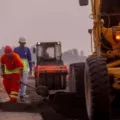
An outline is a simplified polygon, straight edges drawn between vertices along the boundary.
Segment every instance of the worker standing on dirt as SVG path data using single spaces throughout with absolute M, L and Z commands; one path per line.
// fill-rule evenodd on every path
M 19 46 L 14 49 L 14 53 L 15 51 L 20 57 L 23 62 L 24 65 L 23 76 L 21 81 L 26 84 L 27 84 L 28 78 L 29 73 L 31 76 L 32 72 L 32 60 L 31 53 L 29 48 L 25 46 L 26 42 L 26 39 L 24 37 L 20 37 L 19 40 L 19 42 L 20 46 Z M 24 98 L 25 97 L 29 96 L 26 94 L 26 85 L 21 84 L 20 98 L 23 102 Z
M 5 46 L 4 51 L 5 53 L 2 55 L 0 61 L 1 59 L 1 67 L 3 79 L 3 83 L 7 93 L 8 93 L 11 102 L 17 102 L 18 97 L 19 93 L 20 85 L 20 79 L 22 75 L 23 71 L 23 64 L 19 56 L 18 54 L 17 56 L 17 54 L 13 52 L 12 48 L 9 46 Z

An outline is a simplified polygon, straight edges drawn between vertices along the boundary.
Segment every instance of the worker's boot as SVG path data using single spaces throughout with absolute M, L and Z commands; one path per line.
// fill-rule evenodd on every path
M 20 96 L 20 101 L 24 102 L 24 96 Z
M 30 95 L 26 94 L 25 93 L 24 98 L 29 98 L 29 96 Z

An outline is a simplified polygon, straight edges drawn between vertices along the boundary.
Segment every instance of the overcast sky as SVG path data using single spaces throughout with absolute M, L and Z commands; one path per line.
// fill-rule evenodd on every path
M 63 50 L 64 51 L 68 49 L 75 48 L 79 49 L 79 50 L 83 49 L 87 55 L 90 50 L 90 37 L 88 33 L 88 28 L 92 28 L 92 22 L 90 18 L 89 19 L 89 15 L 91 12 L 90 6 L 84 7 L 80 7 L 78 1 L 79 0 L 0 0 L 0 45 L 4 45 L 8 44 L 13 45 L 18 45 L 18 40 L 19 36 L 25 36 L 27 39 L 28 45 L 32 45 L 39 41 L 60 41 L 62 42 Z

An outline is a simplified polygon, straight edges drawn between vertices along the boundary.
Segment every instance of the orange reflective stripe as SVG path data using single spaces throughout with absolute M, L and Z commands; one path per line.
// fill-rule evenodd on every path
M 11 91 L 10 98 L 18 98 L 19 93 L 15 91 Z
M 18 96 L 18 92 L 12 91 L 11 90 L 11 94 L 17 94 Z
M 11 98 L 18 98 L 18 96 L 14 95 L 10 95 Z

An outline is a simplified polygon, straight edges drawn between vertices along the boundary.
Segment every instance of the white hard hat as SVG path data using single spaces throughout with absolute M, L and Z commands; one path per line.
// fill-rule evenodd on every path
M 19 40 L 20 43 L 26 43 L 26 38 L 24 37 L 20 37 Z

